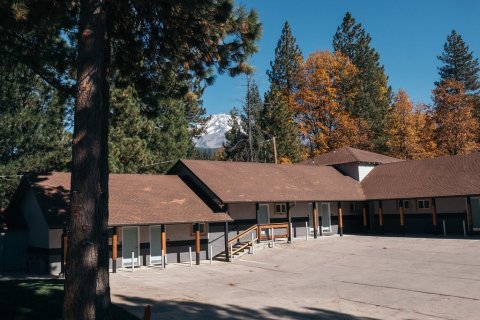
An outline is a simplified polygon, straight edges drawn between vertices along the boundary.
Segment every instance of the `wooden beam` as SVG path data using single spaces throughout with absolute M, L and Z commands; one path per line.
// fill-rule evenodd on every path
M 471 198 L 472 197 L 468 196 L 466 198 L 466 212 L 467 228 L 467 232 L 471 234 L 473 234 L 472 214 L 471 203 Z
M 343 236 L 343 218 L 342 211 L 341 202 L 338 202 L 338 214 L 339 230 L 340 236 Z
M 432 214 L 432 221 L 433 231 L 434 235 L 437 235 L 437 213 L 436 200 L 435 198 L 431 198 Z
M 229 248 L 228 241 L 229 243 L 228 234 L 228 222 L 225 222 L 224 227 L 224 241 L 225 251 L 224 249 L 225 255 L 225 259 L 228 263 L 230 260 L 229 252 Z M 260 236 L 259 237 L 260 239 Z
M 198 222 L 195 226 L 195 243 L 196 261 L 196 265 L 200 265 L 200 229 L 200 225 Z
M 362 206 L 363 220 L 363 225 L 365 233 L 368 233 L 367 226 L 367 218 L 366 209 L 366 205 L 364 202 Z
M 116 273 L 117 266 L 117 262 L 118 252 L 117 253 L 118 247 L 118 242 L 117 227 L 115 227 L 113 228 L 112 243 L 112 272 L 115 273 Z
M 378 210 L 379 218 L 379 224 L 381 233 L 384 234 L 384 230 L 383 215 L 383 204 L 382 200 L 379 200 L 379 212 Z
M 166 261 L 165 259 L 167 254 L 167 250 L 166 231 L 166 225 L 161 225 L 161 243 L 162 257 L 162 261 L 165 268 L 166 266 Z
M 399 203 L 400 222 L 400 224 L 402 235 L 405 235 L 404 217 L 404 209 L 403 200 L 400 200 Z
M 290 206 L 288 202 L 286 204 L 287 215 L 288 225 L 287 231 L 288 229 L 288 243 L 291 243 L 292 237 L 292 225 L 290 211 Z M 273 234 L 272 236 L 274 236 Z
M 313 221 L 314 235 L 314 239 L 317 239 L 318 237 L 318 214 L 316 204 L 315 202 L 312 203 L 313 207 Z

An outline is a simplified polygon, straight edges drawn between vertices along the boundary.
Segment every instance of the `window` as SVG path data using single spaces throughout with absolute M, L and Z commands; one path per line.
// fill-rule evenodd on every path
M 275 204 L 275 214 L 286 214 L 287 210 L 286 203 L 283 203 L 279 204 Z
M 397 208 L 400 208 L 400 203 L 401 203 L 400 201 L 404 202 L 403 203 L 403 208 L 407 210 L 410 209 L 410 201 L 408 200 L 400 200 L 398 201 L 397 202 Z
M 201 223 L 199 224 L 200 228 L 200 233 L 201 235 L 205 235 L 207 234 L 206 225 L 205 223 Z M 196 227 L 197 224 L 192 224 L 191 227 L 191 235 L 193 236 L 195 235 Z
M 430 200 L 428 199 L 419 199 L 421 200 L 417 200 L 417 208 L 420 209 L 430 209 Z

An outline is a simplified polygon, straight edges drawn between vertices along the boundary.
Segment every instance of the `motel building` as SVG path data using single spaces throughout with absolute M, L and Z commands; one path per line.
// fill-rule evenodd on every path
M 295 165 L 285 165 L 194 160 L 179 160 L 166 175 L 109 174 L 109 238 L 111 271 L 136 266 L 151 266 L 190 261 L 191 255 L 197 264 L 206 259 L 229 261 L 242 251 L 261 243 L 284 239 L 288 242 L 301 238 L 349 234 L 367 234 L 446 235 L 471 236 L 480 232 L 480 152 L 462 156 L 447 156 L 429 159 L 405 161 L 353 148 L 345 147 Z M 46 174 L 31 174 L 23 178 L 5 214 L 8 228 L 2 238 L 3 270 L 19 270 L 37 273 L 61 274 L 68 265 L 66 259 L 68 232 L 66 228 L 69 210 L 70 173 L 53 172 Z

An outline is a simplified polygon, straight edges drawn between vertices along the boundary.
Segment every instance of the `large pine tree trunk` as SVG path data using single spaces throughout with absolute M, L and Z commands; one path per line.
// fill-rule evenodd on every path
M 105 10 L 105 1 L 97 0 L 81 0 L 78 44 L 77 89 L 75 106 L 71 185 L 71 215 L 68 223 L 69 235 L 63 314 L 63 319 L 110 319 L 110 296 L 108 265 L 108 123 L 109 101 L 107 75 L 109 60 L 109 42 L 107 28 L 107 18 Z

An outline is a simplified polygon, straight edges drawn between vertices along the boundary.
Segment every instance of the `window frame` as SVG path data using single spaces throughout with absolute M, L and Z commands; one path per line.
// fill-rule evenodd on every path
M 202 229 L 201 225 L 200 227 L 200 236 L 204 236 L 207 235 L 208 232 L 207 227 L 207 223 L 200 223 L 198 224 L 203 225 L 203 232 L 201 231 Z M 192 223 L 190 226 L 190 234 L 191 236 L 195 236 L 195 225 L 198 223 Z
M 417 209 L 420 210 L 430 210 L 431 208 L 431 203 L 430 199 L 417 199 L 416 201 Z M 419 204 L 422 203 L 428 203 L 428 207 L 425 207 L 425 204 L 423 208 L 421 208 Z
M 274 203 L 274 214 L 277 215 L 282 215 L 287 214 L 287 204 L 285 203 Z M 277 206 L 280 206 L 280 211 L 277 210 Z M 283 210 L 284 208 L 284 212 Z

